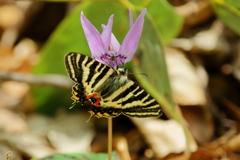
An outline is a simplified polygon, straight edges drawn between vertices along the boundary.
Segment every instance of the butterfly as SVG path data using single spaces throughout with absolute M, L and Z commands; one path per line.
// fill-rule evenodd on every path
M 91 114 L 90 118 L 94 116 L 99 118 L 104 117 L 116 117 L 122 114 L 126 116 L 133 117 L 158 117 L 162 115 L 161 107 L 152 96 L 131 80 L 127 76 L 128 72 L 127 69 L 123 68 L 114 69 L 107 65 L 101 63 L 87 56 L 73 52 L 69 52 L 65 57 L 65 64 L 67 72 L 69 76 L 76 84 L 72 87 L 72 98 L 74 102 L 70 108 L 71 108 L 77 103 L 84 104 L 88 100 L 90 100 L 92 104 L 92 109 L 88 112 Z

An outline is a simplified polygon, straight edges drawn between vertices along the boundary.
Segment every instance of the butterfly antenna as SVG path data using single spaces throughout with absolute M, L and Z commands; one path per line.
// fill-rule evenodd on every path
M 148 75 L 144 73 L 127 73 L 130 74 L 138 74 L 143 75 L 147 77 L 148 77 Z M 131 69 L 137 67 L 139 65 L 134 65 L 136 66 L 132 66 L 131 68 L 128 69 Z
M 144 75 L 144 76 L 148 77 L 148 75 L 144 73 L 127 73 L 130 74 L 137 74 Z
M 135 65 L 130 68 L 128 69 L 131 69 L 137 67 L 139 65 Z

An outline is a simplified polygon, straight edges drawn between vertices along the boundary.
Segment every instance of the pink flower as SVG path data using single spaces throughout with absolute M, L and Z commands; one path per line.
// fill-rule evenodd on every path
M 117 67 L 122 65 L 127 62 L 131 61 L 137 48 L 142 31 L 144 22 L 144 16 L 146 13 L 146 9 L 143 9 L 143 10 L 135 22 L 133 24 L 133 19 L 132 12 L 133 11 L 129 10 L 130 16 L 130 29 L 127 34 L 123 41 L 122 45 L 119 44 L 119 43 L 112 32 L 113 19 L 114 15 L 111 15 L 106 26 L 102 24 L 103 31 L 101 35 L 98 31 L 92 24 L 84 15 L 82 11 L 81 14 L 81 21 L 84 32 L 90 48 L 92 57 L 96 59 L 98 61 L 102 63 L 110 66 L 113 68 L 117 68 Z

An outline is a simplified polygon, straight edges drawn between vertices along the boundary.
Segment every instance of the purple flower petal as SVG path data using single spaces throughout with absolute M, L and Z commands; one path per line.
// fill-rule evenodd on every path
M 114 51 L 118 52 L 121 46 L 116 38 L 112 32 L 111 35 L 111 43 L 110 43 L 113 47 Z M 104 30 L 106 29 L 106 26 L 102 24 L 103 31 Z
M 118 52 L 121 46 L 120 45 L 118 41 L 112 32 L 111 37 L 111 43 L 113 47 L 114 51 Z
M 125 63 L 131 61 L 138 46 L 139 40 L 142 32 L 144 21 L 144 16 L 146 13 L 146 7 L 141 13 L 140 15 L 135 22 L 131 27 L 129 31 L 124 39 L 121 47 L 119 51 L 119 54 L 123 55 L 127 57 L 124 61 Z
M 97 29 L 93 26 L 91 22 L 84 16 L 83 12 L 81 12 L 81 19 L 82 27 L 84 31 L 89 47 L 90 48 L 92 57 L 94 57 L 98 59 L 100 59 L 100 56 L 105 53 L 105 47 L 101 38 L 101 36 Z
M 122 55 L 118 55 L 116 56 L 115 57 L 116 65 L 119 66 L 123 65 L 125 63 L 125 59 L 128 58 Z
M 108 53 L 106 53 L 102 55 L 101 54 L 100 61 L 98 60 L 100 62 L 107 65 L 111 66 L 113 68 L 116 66 L 114 61 L 112 61 L 112 55 Z
M 112 31 L 113 19 L 114 15 L 111 15 L 108 21 L 108 22 L 107 26 L 105 26 L 101 35 L 101 37 L 105 47 L 105 51 L 108 51 L 110 43 L 111 43 L 111 35 Z
M 129 9 L 129 15 L 130 25 L 130 29 L 132 27 L 133 23 L 133 18 L 132 11 L 133 10 Z

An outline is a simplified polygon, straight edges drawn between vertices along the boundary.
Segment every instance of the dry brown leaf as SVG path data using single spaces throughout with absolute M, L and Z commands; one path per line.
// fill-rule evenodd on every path
M 18 151 L 11 142 L 10 137 L 11 136 L 7 136 L 3 134 L 0 134 L 0 159 L 2 160 L 22 160 L 22 158 L 19 152 Z M 11 159 L 10 158 L 11 156 Z
M 86 122 L 87 118 L 85 114 L 84 115 L 79 113 L 80 112 L 71 113 L 67 113 L 63 111 L 60 111 L 54 119 L 51 119 L 47 117 L 42 115 L 34 114 L 29 117 L 28 121 L 30 128 L 30 130 L 41 135 L 46 136 L 51 146 L 53 146 L 57 151 L 62 153 L 73 152 L 89 152 L 90 150 L 90 144 L 92 141 L 94 134 L 94 133 L 91 122 Z
M 211 160 L 215 159 L 224 160 L 239 160 L 240 157 L 239 154 L 235 154 L 234 152 L 236 152 L 240 151 L 240 133 L 236 134 L 237 130 L 236 126 L 229 130 L 224 134 L 220 137 L 212 142 L 202 145 L 197 151 L 192 154 L 191 160 Z
M 189 28 L 206 21 L 207 20 L 211 17 L 213 16 L 213 11 L 210 4 L 207 0 L 203 0 L 199 1 L 190 1 L 187 3 L 183 5 L 176 7 L 175 8 L 178 13 L 184 17 L 184 24 L 186 28 Z
M 222 100 L 224 105 L 226 106 L 226 109 L 227 107 L 230 113 L 231 111 L 231 115 L 235 118 L 233 119 L 236 119 L 236 121 L 240 122 L 240 107 L 233 102 L 226 98 L 222 98 L 224 99 Z
M 189 129 L 191 132 L 196 141 L 201 144 L 204 143 L 209 142 L 213 136 L 215 129 L 212 118 L 210 114 L 206 109 L 207 108 L 197 107 L 188 106 L 190 107 L 183 106 L 185 107 L 181 107 L 181 109 L 184 119 L 187 121 Z
M 231 49 L 230 45 L 229 44 L 225 38 L 224 39 L 223 34 L 224 26 L 221 21 L 215 21 L 212 25 L 210 29 L 199 32 L 193 37 L 193 41 L 195 49 L 199 51 L 197 52 L 208 53 L 217 53 L 218 55 L 222 54 L 224 55 L 228 54 Z
M 29 93 L 30 89 L 29 85 L 23 82 L 9 81 L 2 83 L 0 93 L 1 94 L 3 95 L 0 98 L 1 103 L 0 104 L 0 108 L 8 108 L 15 107 L 22 103 L 26 95 Z
M 202 147 L 199 147 L 197 151 L 192 154 L 190 160 L 216 160 L 214 159 L 219 160 L 219 156 L 215 153 L 212 151 Z
M 227 141 L 227 143 L 223 145 L 224 150 L 228 151 L 229 152 L 239 152 L 240 150 L 240 134 L 238 134 L 236 135 L 229 139 L 231 140 Z
M 11 69 L 13 71 L 27 72 L 27 73 L 31 72 L 31 71 L 33 67 L 36 63 L 38 59 L 37 53 L 38 49 L 38 45 L 32 40 L 28 38 L 24 38 L 14 47 L 13 54 L 14 61 L 15 63 L 10 66 L 12 66 Z
M 190 38 L 177 38 L 172 40 L 171 45 L 172 47 L 176 48 L 195 54 L 207 54 L 207 55 L 211 54 L 215 54 L 219 55 L 223 57 L 227 55 L 231 51 L 231 47 L 229 43 L 223 34 L 224 32 L 224 26 L 222 22 L 217 20 L 212 25 L 209 29 L 198 32 L 193 36 Z
M 44 136 L 37 134 L 33 132 L 25 132 L 27 133 L 15 134 L 17 135 L 12 135 L 12 141 L 19 151 L 20 151 L 30 158 L 34 157 L 35 158 L 39 158 L 47 156 L 58 152 L 49 146 L 48 142 L 44 137 Z
M 182 128 L 177 122 L 173 120 L 169 120 L 165 121 L 159 119 L 143 118 L 145 119 L 134 118 L 130 118 L 133 122 L 138 128 L 148 143 L 150 147 L 154 152 L 157 158 L 162 158 L 172 153 L 180 153 L 186 150 L 186 141 L 184 132 Z M 195 142 L 191 139 L 189 139 L 190 147 L 190 151 L 193 152 L 197 149 L 197 146 Z
M 1 56 L 0 61 L 0 70 L 8 71 L 11 67 L 11 64 L 13 60 L 12 57 L 13 48 L 11 46 L 5 45 L 0 43 L 0 58 Z
M 114 145 L 113 143 L 114 149 L 118 154 L 121 160 L 131 160 L 131 158 L 129 152 L 127 140 L 124 136 L 117 136 L 119 137 L 114 137 Z
M 47 134 L 48 139 L 52 146 L 58 150 L 58 151 L 63 153 L 74 152 L 89 152 L 90 150 L 91 143 L 94 136 L 93 126 L 92 126 L 91 122 L 86 122 L 88 117 L 86 117 L 86 114 L 72 113 L 70 114 L 63 111 L 60 111 L 57 116 L 49 126 L 49 130 Z
M 0 27 L 4 28 L 4 29 L 8 28 L 15 27 L 23 20 L 23 13 L 20 8 L 15 5 L 2 5 L 4 6 L 0 6 Z
M 0 62 L 0 69 L 4 71 L 13 71 L 26 72 L 28 73 L 32 71 L 33 66 L 37 64 L 38 58 L 37 52 L 38 50 L 38 45 L 33 40 L 26 38 L 24 39 L 22 39 L 13 49 L 11 46 L 3 45 L 0 44 L 0 57 L 1 55 Z
M 2 59 L 2 57 L 9 55 L 9 56 L 12 55 L 13 49 L 13 47 L 2 43 L 0 43 L 0 57 L 1 55 L 0 61 Z M 5 61 L 1 61 L 0 62 L 4 62 Z
M 11 143 L 16 146 L 19 151 L 28 157 L 34 157 L 38 158 L 50 155 L 56 153 L 82 152 L 89 152 L 91 146 L 90 144 L 94 135 L 94 134 L 91 122 L 86 123 L 87 117 L 76 112 L 74 113 L 66 113 L 62 111 L 57 114 L 56 118 L 52 118 L 39 114 L 35 114 L 29 115 L 27 121 L 28 121 L 29 129 L 28 131 L 20 134 L 11 135 Z
M 172 87 L 173 95 L 174 100 L 180 105 L 185 106 L 190 106 L 197 105 L 204 106 L 206 103 L 206 98 L 204 92 L 203 87 L 196 73 L 195 69 L 188 59 L 187 59 L 183 53 L 179 51 L 174 49 L 166 48 L 166 60 L 169 73 L 170 81 Z
M 205 145 L 206 147 L 211 149 L 222 148 L 222 146 L 228 143 L 230 139 L 234 137 L 237 133 L 237 127 L 233 122 L 232 126 L 233 124 L 232 128 L 231 128 L 225 133 L 220 137 L 216 139 L 210 143 Z M 225 120 L 225 123 L 229 123 L 229 120 Z M 232 122 L 231 120 L 230 123 Z
M 23 82 L 9 81 L 2 83 L 2 89 L 4 92 L 6 94 L 12 98 L 12 99 L 17 98 L 17 99 L 21 99 L 28 93 L 30 89 L 29 85 Z
M 6 132 L 10 134 L 19 133 L 25 132 L 26 131 L 28 127 L 26 121 L 18 114 L 10 110 L 2 108 L 0 108 L 0 128 L 4 130 Z

